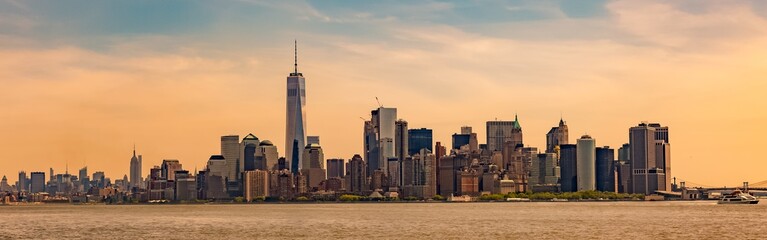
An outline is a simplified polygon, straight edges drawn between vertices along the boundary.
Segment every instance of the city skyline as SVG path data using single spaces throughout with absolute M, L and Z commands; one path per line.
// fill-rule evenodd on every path
M 36 20 L 3 11 L 12 9 L 35 16 L 51 9 L 29 7 L 36 3 L 0 2 L 0 12 L 9 17 L 0 20 L 0 53 L 9 57 L 0 61 L 0 76 L 5 86 L 0 92 L 0 118 L 4 119 L 0 131 L 5 134 L 0 147 L 6 158 L 0 164 L 0 174 L 13 180 L 19 171 L 47 173 L 49 166 L 62 173 L 67 163 L 74 169 L 86 166 L 93 171 L 103 171 L 114 180 L 128 174 L 133 143 L 143 158 L 142 173 L 166 159 L 179 159 L 187 170 L 204 167 L 211 154 L 218 154 L 220 136 L 253 134 L 262 140 L 284 143 L 285 72 L 292 72 L 293 38 L 302 44 L 301 63 L 308 81 L 307 136 L 322 136 L 324 157 L 348 159 L 362 153 L 362 118 L 368 119 L 378 97 L 384 107 L 395 107 L 411 129 L 433 128 L 433 141 L 448 145 L 452 134 L 459 133 L 462 126 L 472 126 L 483 144 L 486 121 L 513 120 L 518 113 L 527 145 L 546 150 L 546 133 L 563 117 L 571 131 L 571 142 L 586 132 L 598 140 L 596 147 L 607 146 L 616 149 L 628 141 L 628 129 L 643 121 L 660 122 L 674 130 L 674 177 L 714 186 L 764 180 L 764 164 L 754 160 L 748 150 L 760 148 L 759 136 L 767 132 L 764 100 L 760 96 L 767 86 L 760 78 L 767 64 L 762 58 L 767 31 L 737 23 L 742 20 L 764 26 L 764 15 L 754 2 L 678 4 L 652 2 L 614 1 L 594 7 L 596 13 L 560 6 L 523 4 L 508 11 L 557 12 L 532 19 L 485 19 L 494 23 L 523 33 L 489 33 L 489 29 L 475 29 L 440 18 L 463 6 L 455 3 L 420 4 L 413 9 L 426 13 L 423 19 L 409 19 L 390 9 L 355 16 L 358 6 L 346 6 L 347 12 L 309 3 L 290 9 L 273 2 L 226 2 L 230 5 L 298 14 L 281 18 L 291 30 L 280 31 L 258 25 L 257 29 L 275 34 L 246 44 L 235 34 L 243 25 L 219 26 L 208 18 L 202 28 L 190 28 L 185 16 L 146 20 L 179 24 L 146 29 L 135 25 L 120 32 L 104 29 L 94 32 L 78 32 L 84 21 L 105 16 L 83 16 L 69 23 L 53 23 L 72 13 L 60 12 Z M 731 31 L 729 35 L 693 42 L 694 37 L 708 34 L 705 27 Z M 329 31 L 338 26 L 371 27 L 371 33 Z M 597 36 L 585 36 L 571 31 L 557 32 L 577 23 Z M 171 2 L 168 6 L 183 5 L 183 14 L 197 14 L 194 4 Z M 43 32 L 60 24 L 78 33 Z M 713 14 L 736 15 L 737 21 L 705 18 Z M 662 13 L 662 22 L 640 16 L 649 11 Z M 216 7 L 210 15 L 223 16 L 226 11 Z M 190 38 L 220 32 L 221 37 Z M 287 155 L 285 146 L 277 145 L 281 157 Z M 664 22 L 674 23 L 667 28 L 651 25 Z M 50 43 L 45 33 L 62 40 Z M 320 25 L 323 31 L 303 31 Z M 241 36 L 253 37 L 256 32 L 243 32 Z M 714 13 L 705 10 L 716 7 L 722 10 Z M 546 38 L 548 34 L 560 35 L 558 39 Z M 535 26 L 553 29 L 536 31 Z M 370 36 L 385 35 L 381 41 Z M 615 30 L 616 24 L 629 30 Z M 235 21 L 221 17 L 223 23 Z

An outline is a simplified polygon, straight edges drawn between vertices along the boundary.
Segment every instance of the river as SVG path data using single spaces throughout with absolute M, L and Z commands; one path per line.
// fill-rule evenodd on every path
M 209 205 L 77 205 L 55 204 L 0 207 L 0 239 L 61 239 L 68 238 L 103 239 L 338 239 L 368 239 L 373 238 L 396 239 L 592 239 L 712 239 L 716 238 L 737 239 L 763 239 L 767 231 L 767 204 L 749 205 L 718 205 L 712 201 L 684 202 L 563 202 L 495 203 L 379 203 L 323 204 L 253 204 L 243 205 L 231 204 Z

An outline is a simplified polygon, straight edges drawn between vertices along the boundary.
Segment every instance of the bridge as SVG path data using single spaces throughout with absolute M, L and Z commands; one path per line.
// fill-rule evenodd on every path
M 711 196 L 711 193 L 720 194 L 728 194 L 736 190 L 747 191 L 756 196 L 767 196 L 767 180 L 761 181 L 751 184 L 748 182 L 743 182 L 742 185 L 720 186 L 712 186 L 684 180 L 681 180 L 678 188 L 682 190 L 678 191 L 692 190 L 697 191 L 704 195 Z M 667 192 L 663 192 L 667 194 Z

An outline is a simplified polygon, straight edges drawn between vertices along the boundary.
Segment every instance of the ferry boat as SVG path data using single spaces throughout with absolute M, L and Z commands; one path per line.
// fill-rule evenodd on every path
M 719 199 L 718 204 L 756 204 L 760 201 L 757 198 L 748 193 L 741 192 L 740 190 L 735 190 L 734 192 L 728 195 L 724 195 L 723 197 Z

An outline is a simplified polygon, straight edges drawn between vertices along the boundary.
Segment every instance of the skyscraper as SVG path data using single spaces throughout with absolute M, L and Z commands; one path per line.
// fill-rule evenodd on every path
M 240 152 L 239 135 L 228 135 L 221 137 L 221 154 L 225 159 L 227 167 L 227 175 L 223 177 L 228 178 L 228 181 L 234 181 L 238 180 L 239 172 L 243 170 L 240 168 L 240 164 L 241 160 L 239 160 Z
M 342 177 L 344 176 L 344 159 L 327 159 L 327 178 Z
M 371 111 L 371 120 L 365 122 L 364 139 L 365 143 L 364 147 L 365 155 L 368 166 L 369 173 L 372 173 L 375 169 L 380 169 L 386 172 L 388 168 L 388 158 L 397 158 L 395 146 L 397 145 L 396 140 L 396 126 L 395 122 L 397 118 L 397 108 L 390 108 L 381 107 Z
M 522 133 L 522 129 L 517 116 L 515 115 L 515 121 L 487 121 L 487 149 L 491 151 L 502 151 L 506 142 L 511 142 L 512 146 L 523 145 Z
M 20 171 L 19 173 L 18 182 L 16 187 L 18 192 L 28 192 L 29 190 L 28 184 L 29 186 L 29 184 L 27 176 L 25 171 Z
M 367 185 L 367 173 L 366 175 L 367 168 L 364 161 L 360 155 L 355 154 L 350 160 L 348 164 L 347 171 L 345 178 L 346 181 L 349 186 L 348 190 L 353 193 L 361 193 L 370 188 Z
M 250 133 L 241 140 L 238 153 L 239 155 L 239 171 L 251 171 L 257 169 L 256 162 L 256 152 L 259 145 L 260 141 L 256 136 Z
M 133 155 L 130 161 L 130 180 L 129 178 L 130 183 L 130 187 L 132 188 L 134 187 L 139 188 L 143 187 L 142 184 L 142 155 L 136 155 L 136 150 L 134 145 Z
M 668 189 L 670 174 L 667 175 L 665 168 L 670 168 L 670 149 L 668 145 L 668 128 L 656 123 L 652 124 L 642 123 L 637 126 L 630 128 L 630 165 L 632 174 L 630 187 L 629 191 L 632 193 L 651 194 L 659 190 L 664 191 Z M 657 152 L 662 150 L 662 154 Z
M 595 140 L 588 135 L 584 135 L 579 139 L 577 141 L 577 161 L 576 165 L 577 175 L 577 191 L 595 190 L 596 186 L 595 171 L 596 167 L 595 150 Z
M 297 69 L 297 42 L 295 47 L 294 72 L 289 74 L 287 78 L 287 90 L 286 113 L 286 126 L 285 149 L 286 158 L 290 164 L 294 173 L 298 173 L 298 168 L 304 165 L 300 162 L 303 160 L 303 149 L 306 145 L 306 134 L 307 130 L 306 117 L 306 92 L 305 79 L 302 74 Z
M 161 166 L 161 171 L 162 177 L 170 181 L 171 180 L 175 180 L 175 175 L 176 171 L 180 171 L 183 170 L 182 166 L 178 160 L 174 159 L 164 159 Z
M 420 152 L 421 149 L 426 149 L 430 151 L 433 151 L 432 145 L 433 137 L 432 133 L 432 129 L 422 128 L 418 129 L 412 129 L 408 130 L 408 149 L 407 151 L 409 156 L 412 156 Z
M 575 144 L 564 144 L 560 146 L 560 164 L 561 186 L 561 192 L 577 192 L 577 148 Z
M 275 147 L 272 142 L 268 140 L 263 140 L 265 141 L 260 142 L 255 155 L 256 169 L 267 170 L 267 171 L 272 170 L 278 170 L 279 166 L 278 167 L 279 155 L 276 145 Z
M 395 136 L 394 140 L 395 144 L 395 154 L 399 161 L 402 161 L 405 157 L 410 155 L 409 152 L 409 135 L 408 122 L 404 120 L 400 119 L 395 122 Z
M 555 153 L 556 147 L 560 145 L 569 143 L 569 137 L 568 128 L 565 122 L 561 118 L 558 127 L 554 127 L 546 134 L 547 144 L 546 153 Z
M 31 172 L 30 176 L 30 180 L 31 184 L 30 185 L 30 193 L 36 193 L 45 192 L 45 173 L 43 172 Z
M 319 183 L 326 179 L 326 173 L 325 168 L 324 155 L 321 146 L 317 144 L 309 144 L 311 145 L 306 145 L 302 155 L 303 155 L 303 166 L 301 166 L 300 170 L 303 175 L 307 176 L 308 183 L 310 188 L 314 188 L 319 186 Z
M 612 149 L 608 146 L 596 148 L 596 188 L 598 191 L 611 192 L 616 192 L 616 168 L 614 155 L 614 149 Z

